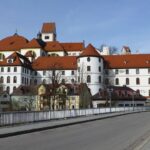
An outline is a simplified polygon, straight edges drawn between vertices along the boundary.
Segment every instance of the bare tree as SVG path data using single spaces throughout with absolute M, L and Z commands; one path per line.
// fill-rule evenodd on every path
M 48 72 L 49 83 L 50 82 L 52 86 L 51 87 L 51 92 L 50 90 L 51 94 L 50 103 L 49 102 L 50 106 L 50 109 L 55 109 L 56 96 L 58 95 L 57 90 L 58 86 L 62 83 L 63 84 L 65 84 L 67 81 L 66 77 L 65 79 L 62 79 L 62 77 L 64 70 L 61 70 L 61 68 L 62 68 L 60 64 L 55 63 L 55 64 L 52 65 Z

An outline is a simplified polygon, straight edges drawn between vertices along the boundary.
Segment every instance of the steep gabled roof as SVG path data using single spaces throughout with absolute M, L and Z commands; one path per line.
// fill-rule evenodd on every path
M 48 70 L 52 69 L 61 70 L 73 70 L 77 69 L 77 62 L 76 57 L 72 56 L 56 57 L 44 56 L 46 57 L 40 57 L 35 60 L 32 65 L 33 69 L 38 70 Z
M 84 57 L 88 56 L 97 57 L 101 57 L 101 56 L 97 51 L 92 44 L 89 44 L 83 51 L 80 55 L 79 57 Z
M 84 48 L 84 43 L 82 42 L 78 42 L 80 43 L 60 43 L 65 50 L 69 52 L 70 51 L 82 51 L 85 47 Z
M 12 35 L 14 36 L 10 36 L 5 38 L 0 41 L 0 51 L 19 51 L 22 47 L 23 49 L 24 45 L 28 43 L 28 40 L 24 37 L 17 34 Z
M 115 55 L 103 56 L 103 57 L 105 61 L 105 68 L 111 69 L 115 69 L 119 68 L 117 69 L 132 68 L 150 68 L 150 54 L 131 54 L 129 55 Z
M 23 48 L 42 48 L 45 44 L 45 43 L 38 39 L 34 39 L 36 38 L 33 39 L 29 42 L 26 44 L 25 44 Z
M 42 29 L 41 32 L 44 33 L 55 33 L 56 32 L 56 28 L 55 23 L 43 23 Z
M 31 65 L 28 59 L 24 56 L 16 52 L 15 52 L 9 56 L 2 61 L 0 61 L 0 66 L 24 66 L 30 68 L 31 68 Z M 10 60 L 12 61 L 7 61 Z

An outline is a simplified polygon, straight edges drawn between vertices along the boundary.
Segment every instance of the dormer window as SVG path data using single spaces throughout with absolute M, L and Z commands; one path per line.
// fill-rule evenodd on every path
M 7 59 L 7 63 L 13 63 L 13 59 Z

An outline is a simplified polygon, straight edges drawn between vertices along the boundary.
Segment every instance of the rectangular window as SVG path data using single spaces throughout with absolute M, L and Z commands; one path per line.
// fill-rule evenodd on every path
M 46 74 L 46 71 L 43 71 L 43 76 L 47 75 Z
M 101 76 L 99 76 L 99 83 L 101 83 Z
M 14 67 L 14 72 L 17 72 L 17 67 Z
M 136 69 L 136 74 L 139 74 L 139 69 Z
M 87 71 L 91 71 L 91 67 L 89 66 L 87 66 Z
M 2 66 L 1 71 L 2 72 L 4 72 L 4 68 Z
M 129 74 L 129 70 L 127 68 L 126 70 L 126 74 Z
M 45 36 L 45 39 L 49 39 L 49 36 Z
M 62 71 L 62 75 L 65 75 L 65 71 Z
M 150 74 L 150 68 L 148 68 L 148 74 Z
M 101 72 L 101 66 L 99 66 L 99 72 Z
M 10 72 L 10 67 L 8 67 L 7 70 L 7 72 Z
M 37 76 L 37 72 L 35 70 L 34 75 Z
M 71 74 L 74 75 L 74 71 L 71 71 Z
M 150 95 L 150 89 L 149 91 L 149 97 Z
M 115 74 L 118 74 L 118 69 L 116 69 L 115 72 Z

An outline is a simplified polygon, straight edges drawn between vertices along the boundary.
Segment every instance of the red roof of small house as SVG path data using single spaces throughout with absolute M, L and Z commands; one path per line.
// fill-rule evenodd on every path
M 17 34 L 12 35 L 14 36 L 10 36 L 5 38 L 0 41 L 0 51 L 19 51 L 22 47 L 23 49 L 24 45 L 28 43 L 28 40 L 24 37 Z
M 62 70 L 76 70 L 77 68 L 77 61 L 76 57 L 72 56 L 56 57 L 46 56 L 44 57 L 40 57 L 35 60 L 32 65 L 33 69 L 38 70 L 51 70 L 49 69 L 53 70 L 51 69 Z
M 113 55 L 103 56 L 105 63 L 105 68 L 112 69 L 117 69 L 132 68 L 150 68 L 150 54 L 133 54 L 129 55 Z
M 44 33 L 55 33 L 56 31 L 55 23 L 43 23 L 42 29 L 41 32 Z
M 101 57 L 101 56 L 97 51 L 92 44 L 89 44 L 83 51 L 80 55 L 79 57 L 84 57 L 88 56 L 97 57 Z
M 25 66 L 29 68 L 31 68 L 31 65 L 28 59 L 24 56 L 16 52 L 15 52 L 9 56 L 2 61 L 0 61 L 0 66 Z

